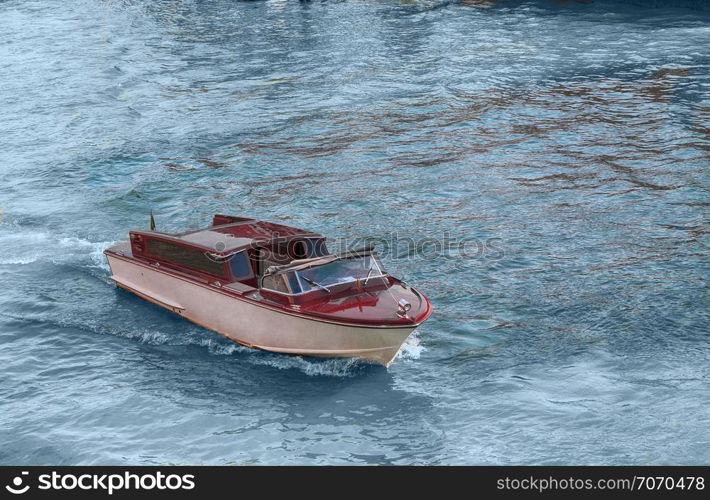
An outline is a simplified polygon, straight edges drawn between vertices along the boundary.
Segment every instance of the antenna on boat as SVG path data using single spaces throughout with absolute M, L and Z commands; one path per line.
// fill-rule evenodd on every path
M 154 218 L 152 210 L 150 212 L 150 229 L 151 231 L 155 231 L 156 227 Z

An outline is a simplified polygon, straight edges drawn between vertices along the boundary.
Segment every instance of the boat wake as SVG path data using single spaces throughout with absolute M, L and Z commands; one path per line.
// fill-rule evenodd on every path
M 210 355 L 219 356 L 239 356 L 239 362 L 246 362 L 253 365 L 266 366 L 280 370 L 297 370 L 309 376 L 354 377 L 372 364 L 353 358 L 345 358 L 307 359 L 302 357 L 277 354 L 246 347 L 222 338 L 211 332 L 202 330 L 197 327 L 186 333 L 161 331 L 152 329 L 121 328 L 110 326 L 101 320 L 90 320 L 83 318 L 63 318 L 45 314 L 33 315 L 22 315 L 0 312 L 0 316 L 16 321 L 49 325 L 54 327 L 79 329 L 102 335 L 110 335 L 136 341 L 148 345 L 185 346 L 197 346 L 205 348 Z
M 254 354 L 250 357 L 249 362 L 253 364 L 267 366 L 281 370 L 286 370 L 295 369 L 309 376 L 349 377 L 353 377 L 369 367 L 374 366 L 369 363 L 355 358 L 331 358 L 321 359 L 313 358 L 307 359 L 300 356 L 282 355 L 265 352 L 253 351 Z
M 254 365 L 267 366 L 281 370 L 295 369 L 309 376 L 352 377 L 371 364 L 355 358 L 310 358 L 272 353 L 243 346 L 221 338 L 204 338 L 204 333 L 199 332 L 203 337 L 193 344 L 206 347 L 210 354 L 220 356 L 240 355 L 247 362 Z
M 6 250 L 0 258 L 0 265 L 25 265 L 44 261 L 57 264 L 75 263 L 89 260 L 89 267 L 97 268 L 109 273 L 109 267 L 103 255 L 103 249 L 115 243 L 110 241 L 94 242 L 74 236 L 58 238 L 46 232 L 12 231 L 0 235 L 0 243 Z
M 395 361 L 400 360 L 415 360 L 420 358 L 421 354 L 425 349 L 422 345 L 417 331 L 414 331 L 407 339 L 398 352 L 395 358 Z

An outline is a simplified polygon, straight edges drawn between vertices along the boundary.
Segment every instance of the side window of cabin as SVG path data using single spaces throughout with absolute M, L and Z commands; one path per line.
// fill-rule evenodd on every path
M 246 252 L 244 251 L 232 256 L 229 260 L 230 269 L 233 279 L 240 280 L 248 278 L 252 276 L 252 269 Z
M 308 245 L 308 252 L 310 257 L 316 257 L 323 256 L 328 254 L 327 248 L 324 239 L 311 239 L 307 240 Z
M 308 238 L 310 239 L 298 240 L 291 243 L 290 252 L 294 259 L 300 259 L 317 257 L 327 255 L 327 250 L 324 239 L 316 239 Z
M 148 252 L 153 256 L 162 260 L 173 263 L 199 271 L 219 276 L 224 276 L 223 263 L 211 259 L 203 252 L 197 249 L 156 239 L 147 239 Z
M 292 252 L 294 259 L 303 259 L 309 256 L 309 254 L 306 241 L 295 241 L 292 248 Z

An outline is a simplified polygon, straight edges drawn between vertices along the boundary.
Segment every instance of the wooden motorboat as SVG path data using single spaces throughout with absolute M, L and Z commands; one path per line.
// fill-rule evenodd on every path
M 432 307 L 428 299 L 413 287 L 387 274 L 373 248 L 367 247 L 334 254 L 328 252 L 324 237 L 316 233 L 265 221 L 217 214 L 209 228 L 176 234 L 137 230 L 129 232 L 129 240 L 106 249 L 105 253 L 116 285 L 243 345 L 280 353 L 324 357 L 357 357 L 387 365 L 391 362 L 410 333 L 430 316 Z

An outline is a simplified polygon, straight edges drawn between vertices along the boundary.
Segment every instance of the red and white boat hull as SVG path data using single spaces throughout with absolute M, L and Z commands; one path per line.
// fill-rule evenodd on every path
M 296 308 L 291 312 L 281 309 L 276 309 L 251 301 L 236 297 L 228 290 L 217 285 L 198 282 L 152 265 L 140 263 L 108 253 L 107 257 L 112 273 L 112 278 L 117 285 L 182 316 L 197 324 L 217 332 L 240 344 L 269 351 L 298 355 L 325 357 L 357 357 L 387 365 L 391 362 L 408 336 L 418 325 L 377 326 L 348 324 L 313 318 L 300 314 Z

